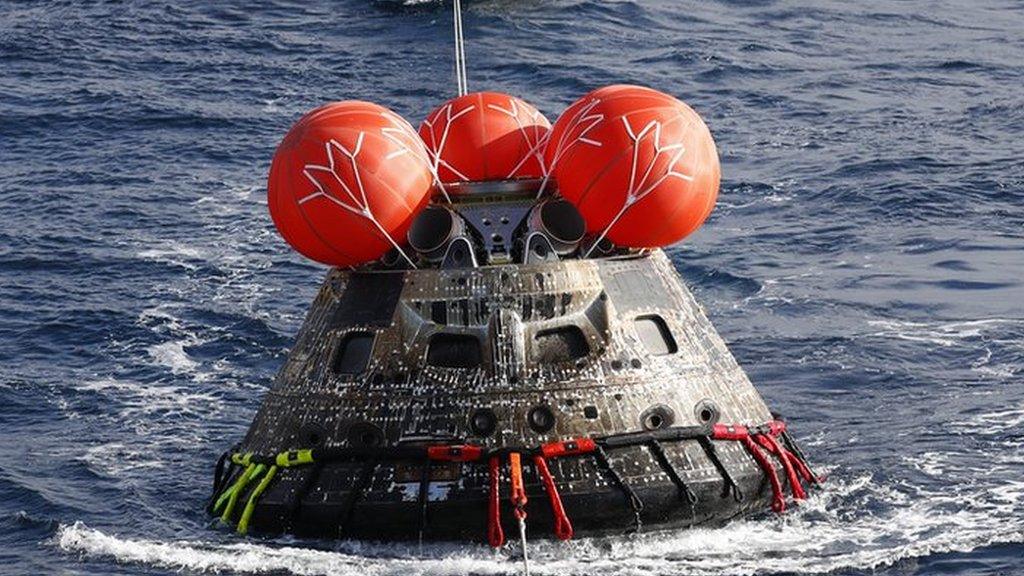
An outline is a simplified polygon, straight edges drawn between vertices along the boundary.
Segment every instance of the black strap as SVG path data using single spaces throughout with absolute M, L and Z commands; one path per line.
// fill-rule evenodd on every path
M 612 466 L 606 452 L 599 443 L 593 453 L 596 460 L 597 464 L 607 475 L 616 486 L 624 495 L 633 512 L 634 518 L 634 522 L 632 528 L 627 530 L 627 533 L 639 532 L 642 527 L 641 513 L 644 509 L 644 503 L 635 492 Z
M 644 445 L 652 440 L 672 442 L 673 441 L 691 440 L 708 434 L 710 430 L 707 426 L 684 426 L 682 427 L 673 427 L 650 431 L 625 433 L 596 438 L 607 448 L 615 448 Z
M 374 474 L 380 463 L 379 459 L 373 459 L 365 462 L 354 485 L 353 484 L 339 517 L 338 530 L 339 537 L 344 537 L 346 529 L 350 524 L 356 505 L 371 482 Z
M 698 438 L 698 441 L 713 464 L 716 469 L 722 477 L 724 481 L 722 497 L 727 497 L 731 492 L 735 500 L 739 502 L 743 500 L 744 496 L 738 485 L 722 462 L 717 452 L 715 445 L 710 437 L 705 436 Z
M 226 451 L 218 459 L 215 469 L 212 493 L 208 501 L 206 509 L 208 514 L 212 514 L 214 505 L 218 497 L 225 487 L 234 470 L 235 464 L 230 458 L 232 451 Z
M 431 462 L 427 461 L 421 467 L 421 472 L 418 495 L 420 508 L 419 541 L 422 544 L 428 523 L 428 506 L 429 488 L 432 466 Z
M 302 502 L 318 481 L 324 467 L 324 463 L 316 462 L 305 476 L 301 485 L 297 488 L 292 496 L 289 508 L 286 513 L 285 524 L 290 529 L 301 510 Z
M 679 498 L 688 504 L 692 508 L 696 504 L 698 500 L 697 496 L 681 477 L 674 466 L 668 458 L 662 446 L 656 439 L 652 439 L 647 445 L 653 455 L 662 469 L 677 488 Z
M 219 458 L 216 464 L 214 476 L 213 490 L 215 497 L 222 487 L 223 479 L 223 475 L 227 463 L 229 462 L 234 463 L 229 460 L 230 456 L 230 452 L 225 451 Z

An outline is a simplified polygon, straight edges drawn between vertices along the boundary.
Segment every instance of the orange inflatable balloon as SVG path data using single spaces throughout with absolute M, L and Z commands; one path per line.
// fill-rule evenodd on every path
M 401 246 L 414 217 L 429 201 L 434 182 L 426 150 L 412 126 L 398 115 L 379 105 L 356 101 L 330 103 L 309 113 L 293 126 L 275 152 L 268 180 L 268 206 L 275 225 L 282 237 L 298 252 L 318 262 L 336 266 L 353 266 L 378 259 L 394 247 L 404 252 Z
M 434 110 L 420 126 L 419 132 L 433 160 L 439 178 L 443 183 L 542 177 L 545 173 L 543 162 L 543 142 L 551 126 L 548 120 L 535 108 L 521 99 L 505 94 L 490 92 L 479 92 L 452 99 Z
M 705 123 L 688 105 L 666 94 L 638 86 L 615 85 L 593 91 L 570 106 L 555 123 L 545 150 L 546 163 L 557 182 L 560 193 L 576 206 L 587 222 L 588 231 L 601 235 L 619 246 L 638 248 L 662 247 L 675 243 L 695 231 L 708 217 L 716 202 L 720 180 L 720 165 L 714 141 Z

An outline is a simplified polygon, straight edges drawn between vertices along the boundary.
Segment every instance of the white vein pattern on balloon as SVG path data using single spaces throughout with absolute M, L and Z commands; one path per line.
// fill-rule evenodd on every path
M 621 118 L 627 135 L 633 141 L 629 182 L 623 204 L 617 213 L 602 231 L 585 256 L 588 257 L 591 253 L 625 214 L 631 208 L 650 194 L 670 178 L 675 178 L 690 182 L 694 180 L 693 176 L 676 170 L 676 165 L 687 150 L 682 143 L 662 144 L 662 121 L 650 120 L 638 133 L 634 129 L 627 116 Z M 645 141 L 649 142 L 654 151 L 645 167 L 641 166 L 640 150 Z M 656 167 L 663 158 L 668 158 L 668 163 L 663 165 L 663 171 L 653 181 L 649 181 Z M 580 142 L 600 146 L 600 143 L 583 137 L 585 131 L 569 144 Z M 587 127 L 587 132 L 603 120 L 602 116 Z
M 578 144 L 583 144 L 592 146 L 601 147 L 602 143 L 587 137 L 588 133 L 597 127 L 604 119 L 604 113 L 589 114 L 601 101 L 600 99 L 593 99 L 574 113 L 569 122 L 569 126 L 564 130 L 555 144 L 555 152 L 549 165 L 545 167 L 545 175 L 537 194 L 538 199 L 543 195 L 552 174 L 559 161 L 569 149 Z M 545 136 L 543 142 L 544 146 L 548 145 L 552 132 L 548 132 Z
M 531 157 L 536 159 L 541 167 L 542 173 L 546 174 L 543 152 L 543 148 L 547 140 L 548 131 L 541 132 L 539 121 L 545 117 L 535 108 L 532 113 L 528 110 L 521 110 L 527 113 L 528 119 L 532 121 L 531 130 L 524 126 L 520 114 L 520 106 L 515 99 L 509 98 L 509 109 L 492 104 L 487 104 L 488 108 L 509 116 L 514 119 L 520 132 L 530 148 L 505 177 L 510 179 Z
M 443 166 L 455 174 L 462 180 L 467 182 L 468 178 L 449 163 L 441 158 L 441 154 L 447 142 L 451 125 L 454 120 L 474 110 L 477 106 L 471 105 L 453 115 L 453 103 L 447 103 L 424 120 L 423 124 L 429 128 L 430 144 L 429 148 L 432 159 L 431 163 L 435 172 L 439 172 L 439 167 Z M 444 127 L 439 138 L 436 133 L 436 124 L 444 114 Z
M 364 218 L 371 222 L 382 236 L 394 247 L 409 264 L 415 267 L 413 262 L 401 247 L 383 227 L 372 212 L 360 174 L 358 157 L 361 151 L 366 133 L 361 131 L 358 136 L 354 147 L 351 151 L 333 138 L 324 144 L 328 165 L 306 164 L 302 173 L 314 186 L 316 190 L 297 201 L 301 205 L 317 198 L 323 198 L 351 213 Z M 387 161 L 406 154 L 412 154 L 421 158 L 429 163 L 425 148 L 414 143 L 411 147 L 401 136 L 406 130 L 414 134 L 411 127 L 405 121 L 383 112 L 382 116 L 392 122 L 395 126 L 382 128 L 381 133 L 385 138 L 396 145 L 397 149 L 389 153 L 383 160 Z M 353 191 L 336 170 L 337 166 L 336 152 L 342 154 L 350 163 L 357 191 Z M 329 192 L 339 186 L 350 202 Z M 327 179 L 327 183 L 320 180 L 318 176 Z M 419 142 L 418 136 L 414 141 Z
M 469 178 L 442 157 L 443 150 L 448 141 L 451 126 L 454 121 L 477 108 L 472 104 L 463 109 L 453 113 L 454 105 L 449 102 L 430 115 L 422 124 L 428 127 L 429 141 L 429 150 L 432 157 L 432 165 L 436 174 L 442 165 L 463 181 L 469 181 Z M 521 134 L 530 147 L 509 173 L 505 177 L 510 178 L 532 157 L 538 160 L 543 174 L 547 174 L 542 151 L 547 141 L 547 131 L 542 134 L 536 121 L 544 116 L 538 111 L 526 111 L 528 119 L 534 121 L 532 128 L 524 125 L 522 115 L 524 111 L 515 99 L 509 97 L 509 104 L 507 108 L 492 104 L 486 104 L 488 108 L 508 116 L 514 119 Z M 436 133 L 440 122 L 444 122 L 440 136 Z

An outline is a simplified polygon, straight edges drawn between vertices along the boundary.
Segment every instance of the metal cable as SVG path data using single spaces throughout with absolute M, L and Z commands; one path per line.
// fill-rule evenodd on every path
M 455 43 L 455 67 L 458 96 L 464 96 L 468 91 L 468 84 L 467 80 L 463 30 L 462 21 L 461 0 L 453 0 L 453 20 Z

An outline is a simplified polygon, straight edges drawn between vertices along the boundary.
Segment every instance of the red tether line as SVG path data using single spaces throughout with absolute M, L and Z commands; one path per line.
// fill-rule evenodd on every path
M 741 441 L 769 479 L 773 492 L 771 509 L 777 513 L 781 513 L 785 511 L 785 499 L 782 490 L 781 484 L 776 471 L 774 467 L 762 450 L 758 446 L 756 443 L 749 435 L 742 437 Z
M 541 455 L 535 455 L 533 459 L 536 468 L 548 495 L 554 518 L 554 529 L 556 537 L 561 540 L 569 540 L 573 537 L 574 531 L 563 505 L 555 483 L 551 473 L 546 463 L 545 458 Z
M 778 442 L 774 437 L 769 434 L 759 434 L 755 436 L 758 443 L 778 458 L 782 464 L 788 480 L 793 496 L 795 500 L 802 500 L 806 499 L 806 494 L 801 484 L 788 453 Z
M 500 464 L 498 456 L 492 456 L 489 460 L 489 499 L 488 522 L 488 541 L 491 546 L 495 548 L 499 548 L 505 544 L 505 537 L 501 526 L 500 511 L 500 489 L 499 480 Z
M 815 477 L 805 462 L 800 458 L 795 455 L 795 454 L 784 447 L 782 448 L 793 463 L 797 471 L 804 480 L 810 484 L 819 484 L 821 480 Z

